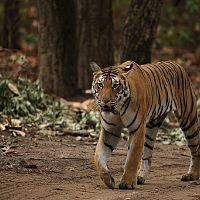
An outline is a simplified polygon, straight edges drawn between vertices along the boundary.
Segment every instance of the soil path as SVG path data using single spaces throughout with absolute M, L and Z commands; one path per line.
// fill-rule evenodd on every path
M 144 185 L 140 185 L 134 190 L 121 190 L 117 189 L 111 190 L 107 188 L 97 176 L 93 162 L 93 156 L 95 148 L 94 140 L 86 138 L 82 141 L 76 141 L 74 137 L 49 137 L 51 138 L 27 137 L 22 138 L 18 138 L 16 142 L 18 146 L 15 154 L 1 155 L 0 160 L 0 200 L 38 200 L 42 199 L 47 200 L 73 200 L 77 199 L 106 200 L 130 200 L 134 199 L 149 200 L 153 199 L 156 200 L 200 200 L 200 182 L 185 183 L 180 181 L 180 177 L 188 170 L 189 160 L 189 152 L 186 146 L 180 147 L 173 145 L 156 144 L 155 150 L 152 163 L 152 169 L 149 177 Z M 119 183 L 120 176 L 122 173 L 122 168 L 126 153 L 126 142 L 122 141 L 114 152 L 112 157 L 109 161 L 109 165 L 116 182 Z

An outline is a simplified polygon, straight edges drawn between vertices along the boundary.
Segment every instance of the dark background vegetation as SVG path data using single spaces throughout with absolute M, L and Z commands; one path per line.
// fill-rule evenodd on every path
M 86 97 L 86 91 L 91 88 L 92 74 L 89 68 L 89 62 L 94 61 L 102 67 L 116 64 L 126 60 L 133 60 L 140 64 L 165 60 L 174 60 L 186 68 L 195 88 L 199 99 L 200 71 L 200 0 L 171 0 L 167 1 L 147 0 L 66 0 L 0 0 L 0 22 L 1 26 L 0 49 L 0 120 L 3 124 L 0 130 L 4 130 L 7 123 L 12 127 L 12 122 L 8 116 L 14 119 L 18 119 L 22 122 L 24 127 L 51 128 L 57 128 L 61 129 L 65 127 L 74 130 L 88 129 L 99 130 L 98 118 L 95 113 L 87 110 L 72 110 L 63 108 L 56 97 L 60 97 L 70 100 L 82 101 Z M 13 55 L 18 56 L 14 49 L 20 50 L 29 62 L 25 65 L 17 64 L 18 60 L 8 63 Z M 200 103 L 198 99 L 198 108 L 200 111 Z
M 193 78 L 199 81 L 199 76 L 193 77 L 195 71 L 199 71 L 200 55 L 200 24 L 199 20 L 200 16 L 200 0 L 175 0 L 163 1 L 111 0 L 98 1 L 87 0 L 83 1 L 77 0 L 62 1 L 48 0 L 0 0 L 0 19 L 1 29 L 0 46 L 5 48 L 22 50 L 29 59 L 31 63 L 30 78 L 36 79 L 39 78 L 46 92 L 68 98 L 74 95 L 79 94 L 90 87 L 91 83 L 91 73 L 89 69 L 89 62 L 94 61 L 103 66 L 111 65 L 128 59 L 132 59 L 139 63 L 145 63 L 160 60 L 175 59 L 186 67 Z

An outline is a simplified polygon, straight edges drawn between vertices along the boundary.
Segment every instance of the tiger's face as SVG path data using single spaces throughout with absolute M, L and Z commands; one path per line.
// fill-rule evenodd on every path
M 115 113 L 113 114 L 118 114 L 124 103 L 130 96 L 130 90 L 127 79 L 127 73 L 124 73 L 123 68 L 122 70 L 121 66 L 117 67 L 113 66 L 107 68 L 101 69 L 96 63 L 92 63 L 91 66 L 94 73 L 93 81 L 92 86 L 92 91 L 94 96 L 96 100 L 96 102 L 101 111 L 110 112 Z M 130 70 L 128 69 L 132 67 L 128 64 L 126 70 Z

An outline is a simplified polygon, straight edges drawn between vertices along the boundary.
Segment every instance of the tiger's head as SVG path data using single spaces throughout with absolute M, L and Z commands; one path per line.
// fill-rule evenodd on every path
M 105 68 L 101 69 L 95 62 L 90 63 L 91 68 L 93 72 L 92 92 L 96 100 L 97 106 L 99 107 L 100 111 L 111 112 L 115 114 L 119 113 L 121 108 L 125 104 L 126 100 L 130 98 L 130 88 L 129 84 L 127 80 L 129 72 L 132 70 L 135 63 L 131 61 L 127 61 L 117 66 L 112 66 Z

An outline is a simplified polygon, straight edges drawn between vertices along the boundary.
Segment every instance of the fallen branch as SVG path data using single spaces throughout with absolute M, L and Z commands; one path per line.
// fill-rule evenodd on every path
M 71 131 L 73 130 L 63 130 L 63 131 L 58 133 L 57 135 L 60 136 L 67 136 L 65 135 L 70 136 L 74 136 L 75 137 L 79 136 L 83 137 L 87 137 L 91 135 L 91 133 L 90 135 L 91 131 L 85 130 Z

